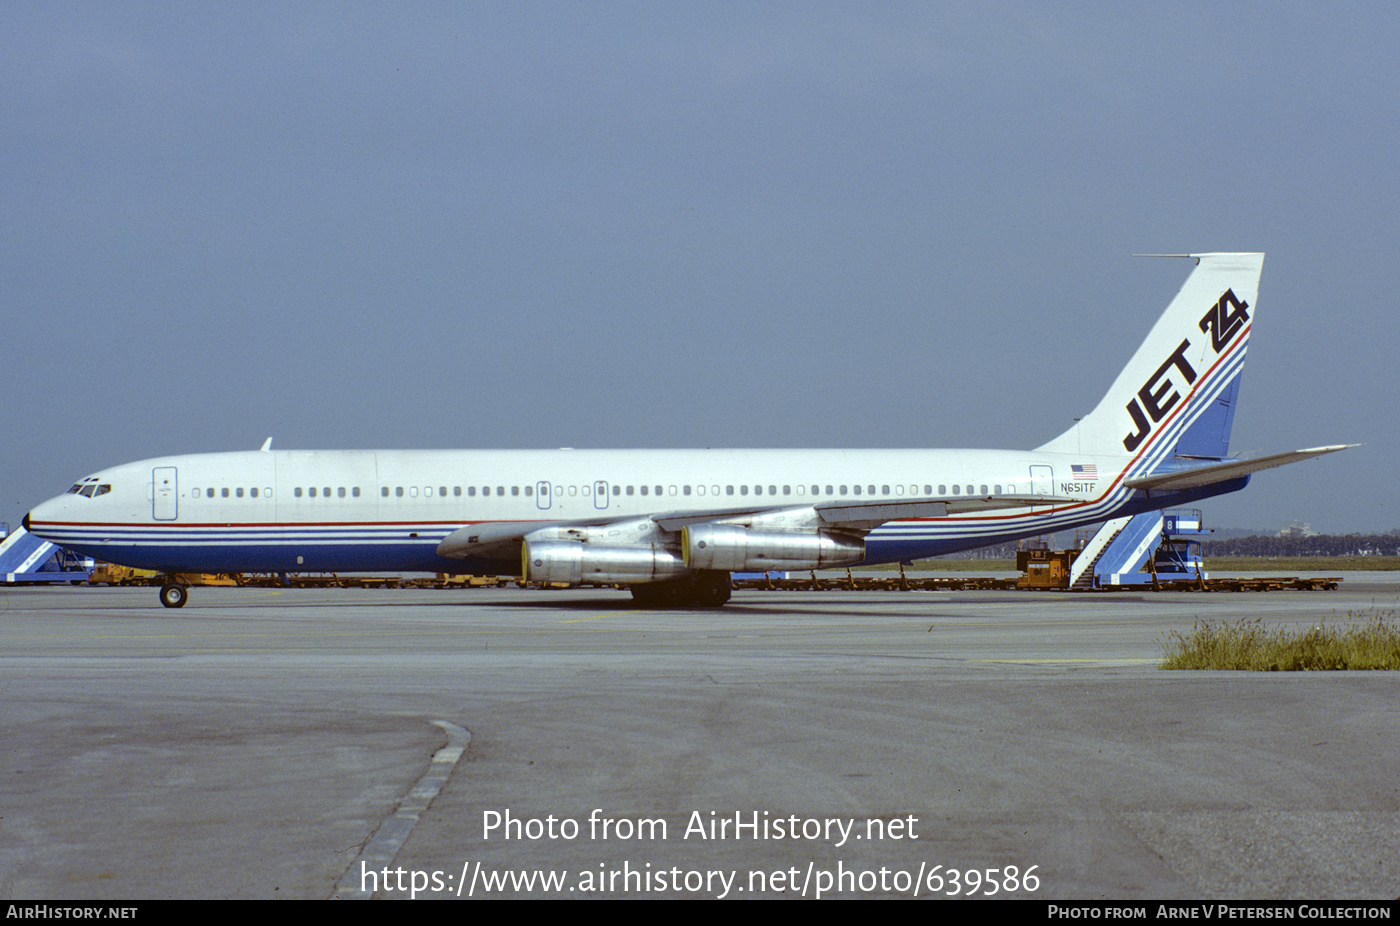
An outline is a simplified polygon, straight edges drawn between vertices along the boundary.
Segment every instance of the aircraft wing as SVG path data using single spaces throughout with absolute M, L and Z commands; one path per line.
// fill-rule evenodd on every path
M 828 527 L 864 533 L 890 521 L 915 518 L 933 518 L 972 512 L 1074 503 L 1083 499 L 1037 495 L 998 495 L 994 496 L 949 496 L 940 498 L 859 501 L 851 500 L 828 501 L 809 506 L 800 505 L 750 506 L 646 514 L 606 515 L 570 520 L 484 523 L 465 526 L 449 534 L 437 547 L 437 554 L 447 558 L 461 559 L 473 556 L 489 559 L 509 559 L 519 554 L 518 546 L 528 534 L 547 528 L 596 527 L 650 517 L 664 531 L 676 531 L 688 525 L 770 515 L 787 511 L 797 513 L 815 511 L 818 521 Z
M 462 559 L 473 556 L 485 559 L 506 559 L 518 554 L 518 547 L 527 533 L 547 527 L 582 526 L 585 522 L 556 520 L 552 521 L 509 522 L 491 522 L 467 525 L 449 534 L 436 548 L 437 554 L 445 558 Z
M 820 503 L 814 506 L 822 522 L 831 526 L 855 530 L 868 531 L 890 521 L 919 518 L 933 518 L 951 515 L 1005 509 L 1065 504 L 1084 500 L 1065 497 L 1034 495 L 993 495 L 989 496 L 952 496 L 923 499 L 906 499 L 883 501 L 832 501 Z
M 837 500 L 808 505 L 787 505 L 677 512 L 651 515 L 665 531 L 674 531 L 691 524 L 742 519 L 747 516 L 765 516 L 783 512 L 815 511 L 822 525 L 853 530 L 871 530 L 889 521 L 917 518 L 932 518 L 970 512 L 1071 503 L 1083 500 L 1067 497 L 1020 495 L 1000 495 L 996 496 L 955 496 L 874 501 Z
M 1194 488 L 1234 479 L 1255 472 L 1269 469 L 1339 451 L 1356 445 L 1331 445 L 1323 447 L 1310 448 L 1236 461 L 1213 464 L 1184 470 L 1133 477 L 1124 480 L 1124 485 L 1130 488 L 1146 490 L 1174 490 Z
M 597 516 L 585 518 L 520 522 L 498 522 L 467 525 L 449 534 L 439 545 L 436 552 L 442 557 L 458 559 L 474 556 L 490 559 L 504 559 L 518 555 L 518 546 L 528 534 L 547 528 L 598 527 L 619 522 L 636 521 L 649 516 L 645 513 L 609 514 L 600 512 Z M 704 511 L 657 514 L 650 515 L 664 530 L 673 531 L 687 524 L 742 516 L 774 509 L 767 507 L 713 509 Z

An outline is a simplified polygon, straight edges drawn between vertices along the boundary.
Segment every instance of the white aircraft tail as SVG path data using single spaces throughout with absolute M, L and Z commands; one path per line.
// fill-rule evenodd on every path
M 1133 456 L 1132 471 L 1148 474 L 1173 457 L 1201 461 L 1222 459 L 1226 456 L 1241 372 L 1254 312 L 1264 255 L 1260 253 L 1211 253 L 1180 256 L 1196 258 L 1197 266 L 1097 407 L 1068 431 L 1037 449 L 1050 452 Z

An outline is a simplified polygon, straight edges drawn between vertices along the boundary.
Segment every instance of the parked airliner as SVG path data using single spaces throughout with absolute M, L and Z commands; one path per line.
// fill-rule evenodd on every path
M 839 450 L 273 451 L 270 437 L 261 450 L 162 457 L 102 470 L 33 509 L 23 522 L 32 533 L 83 555 L 167 574 L 159 599 L 167 607 L 182 607 L 188 595 L 178 573 L 427 571 L 521 575 L 530 581 L 628 586 L 640 605 L 718 607 L 730 598 L 731 571 L 806 570 L 905 561 L 1061 530 L 1240 490 L 1253 472 L 1344 449 L 1338 444 L 1238 461 L 1226 455 L 1263 262 L 1261 253 L 1194 254 L 1195 269 L 1096 408 L 1063 434 L 1033 451 L 963 450 Z

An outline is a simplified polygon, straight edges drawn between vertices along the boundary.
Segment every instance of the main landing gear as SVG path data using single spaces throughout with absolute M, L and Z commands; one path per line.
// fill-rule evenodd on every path
M 161 604 L 167 608 L 179 608 L 184 606 L 188 597 L 188 590 L 186 586 L 174 581 L 167 581 L 162 587 L 159 594 Z
M 639 607 L 659 609 L 680 608 L 717 608 L 722 606 L 730 599 L 731 593 L 730 575 L 726 572 L 714 571 L 703 571 L 694 576 L 662 582 L 633 585 L 631 589 L 634 601 Z

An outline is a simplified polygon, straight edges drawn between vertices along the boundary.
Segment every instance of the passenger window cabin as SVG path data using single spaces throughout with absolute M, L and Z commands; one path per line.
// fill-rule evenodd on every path
M 723 495 L 788 496 L 838 497 L 843 496 L 945 496 L 950 493 L 948 484 L 850 484 L 837 485 L 803 484 L 745 484 L 723 486 Z M 698 484 L 666 485 L 644 484 L 624 485 L 611 481 L 597 490 L 601 494 L 609 494 L 606 485 L 611 485 L 612 496 L 643 496 L 648 497 L 721 495 L 721 486 Z M 493 486 L 452 486 L 386 486 L 380 486 L 380 497 L 401 497 L 418 498 L 421 488 L 422 498 L 472 498 L 493 496 Z M 291 489 L 295 498 L 361 498 L 360 486 L 299 486 Z M 191 488 L 191 497 L 271 498 L 271 487 Z M 955 484 L 950 488 L 953 496 L 989 496 L 1016 492 L 1013 484 Z M 592 494 L 592 486 L 557 485 L 549 492 L 542 490 L 538 493 L 541 499 Z M 537 493 L 534 485 L 494 486 L 494 497 L 535 497 Z M 111 492 L 111 485 L 78 483 L 68 493 L 94 497 Z

